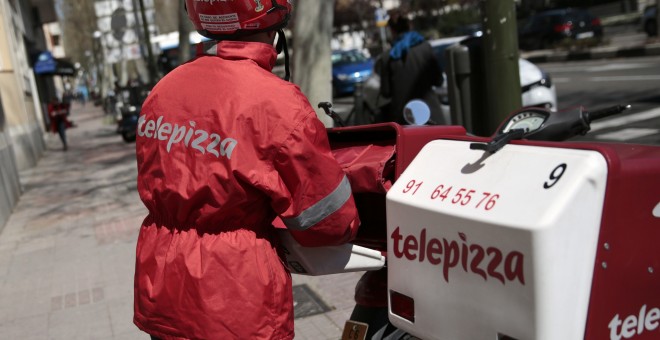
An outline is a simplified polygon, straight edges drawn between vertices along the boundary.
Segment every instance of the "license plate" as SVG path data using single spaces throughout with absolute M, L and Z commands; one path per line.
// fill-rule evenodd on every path
M 351 320 L 347 320 L 345 324 L 341 340 L 365 340 L 368 328 L 368 324 Z
M 576 35 L 576 39 L 581 39 L 590 38 L 594 36 L 594 32 L 592 31 L 588 31 L 590 32 L 586 32 L 580 33 Z

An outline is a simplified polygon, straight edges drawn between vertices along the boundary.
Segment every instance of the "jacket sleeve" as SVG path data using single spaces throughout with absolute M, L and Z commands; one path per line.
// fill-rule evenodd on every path
M 379 94 L 386 98 L 391 98 L 391 81 L 390 58 L 388 53 L 383 53 L 380 59 L 376 62 L 378 66 L 380 78 L 380 92 Z
M 443 72 L 442 66 L 438 57 L 434 53 L 431 45 L 427 41 L 426 43 L 428 46 L 428 51 L 429 59 L 431 62 L 429 66 L 429 73 L 432 80 L 432 85 L 439 87 L 443 85 L 444 81 Z
M 354 238 L 360 223 L 348 179 L 331 153 L 325 128 L 312 110 L 298 125 L 285 141 L 278 151 L 274 161 L 274 166 L 280 178 L 280 186 L 273 192 L 272 205 L 295 239 L 303 246 L 323 246 L 343 244 Z

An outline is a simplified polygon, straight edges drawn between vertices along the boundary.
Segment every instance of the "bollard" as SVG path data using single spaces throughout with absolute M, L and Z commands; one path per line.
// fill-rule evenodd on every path
M 471 81 L 472 76 L 471 71 L 470 56 L 468 46 L 457 44 L 447 48 L 445 54 L 447 65 L 447 84 L 450 107 L 451 124 L 464 126 L 468 132 L 472 132 L 472 118 L 473 114 L 472 110 Z
M 359 81 L 355 84 L 354 99 L 354 105 L 352 114 L 353 118 L 353 121 L 347 121 L 347 125 L 358 125 L 367 124 L 366 120 L 364 116 L 364 102 L 363 85 L 363 81 Z

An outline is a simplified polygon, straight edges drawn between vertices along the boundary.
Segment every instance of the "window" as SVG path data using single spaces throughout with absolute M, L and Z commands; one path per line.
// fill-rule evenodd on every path
M 51 35 L 51 43 L 53 47 L 59 46 L 60 44 L 60 35 Z

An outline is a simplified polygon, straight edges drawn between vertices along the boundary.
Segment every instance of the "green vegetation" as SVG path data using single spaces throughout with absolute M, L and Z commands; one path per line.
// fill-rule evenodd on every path
M 416 17 L 413 22 L 414 27 L 426 37 L 430 39 L 456 35 L 455 33 L 457 28 L 472 24 L 476 24 L 481 22 L 481 15 L 479 11 L 476 7 L 471 7 L 435 16 Z

